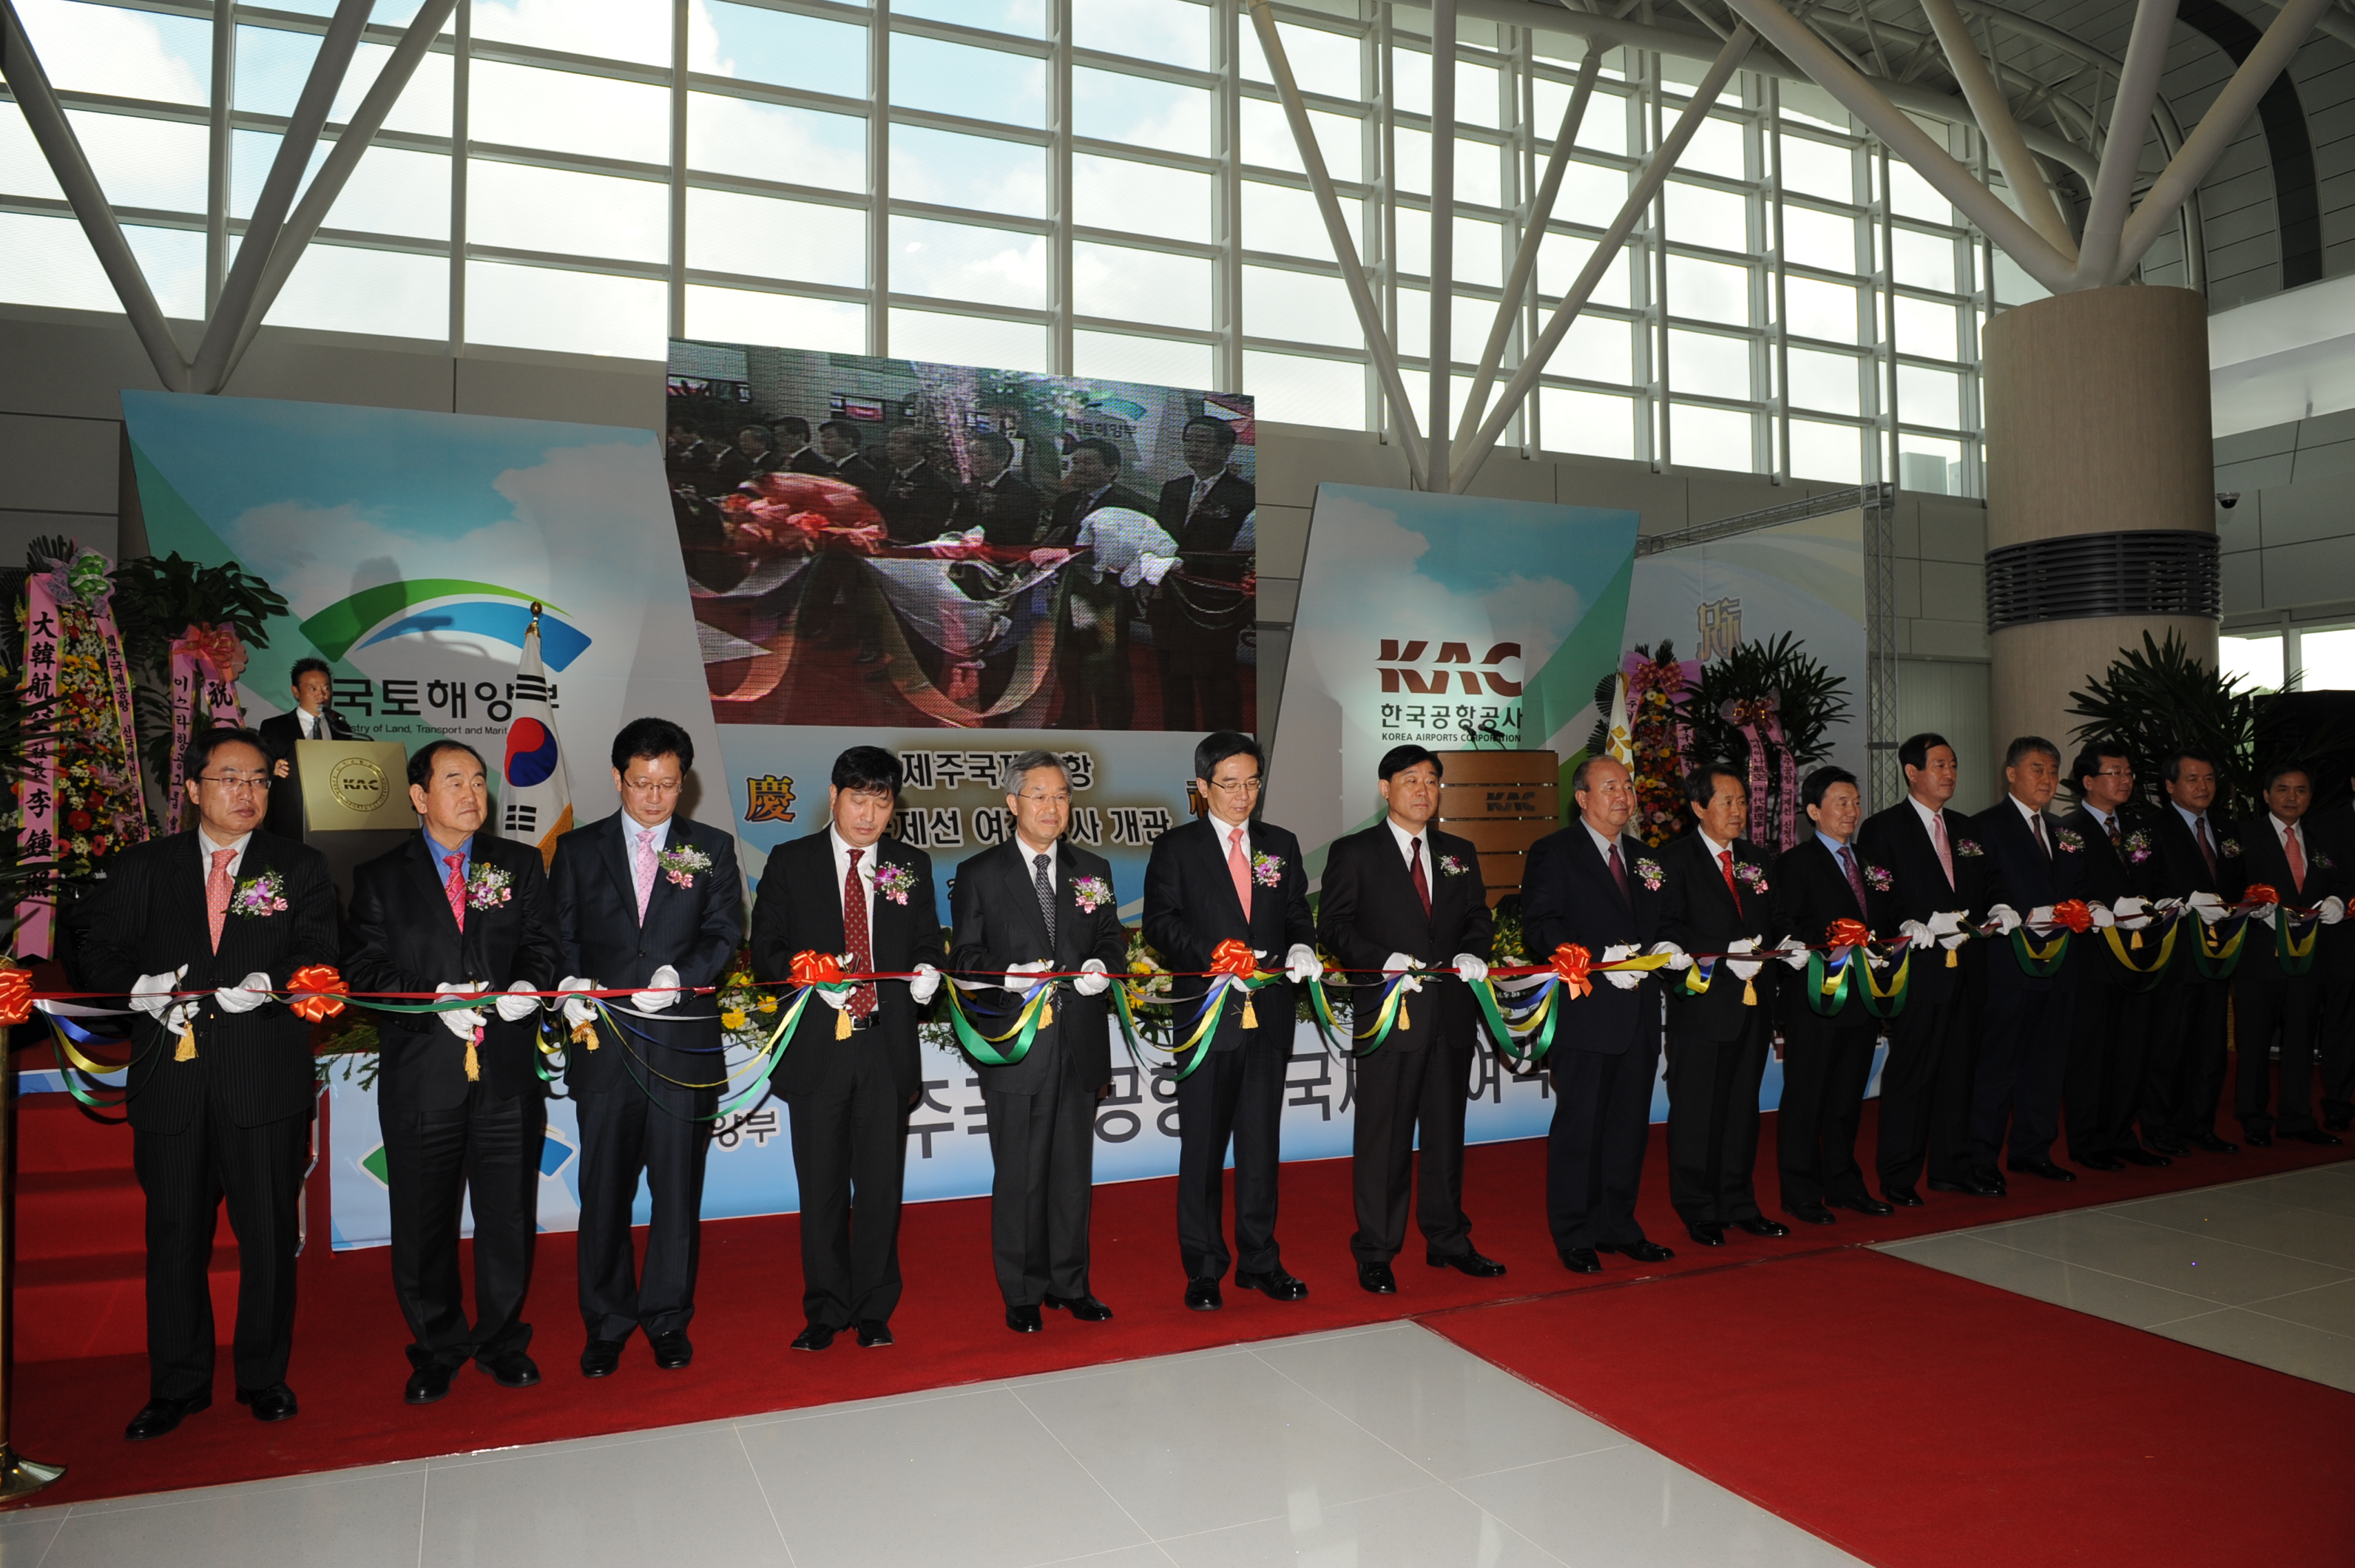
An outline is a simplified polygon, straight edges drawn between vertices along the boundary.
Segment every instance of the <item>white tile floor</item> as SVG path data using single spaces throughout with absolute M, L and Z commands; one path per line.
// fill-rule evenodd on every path
M 1893 1255 L 2340 1389 L 2355 1392 L 2355 1161 L 2220 1186 L 1891 1243 L 1881 1249 Z
M 490 1568 L 783 1564 L 802 1568 L 1084 1563 L 1093 1568 L 1190 1568 L 1278 1563 L 1415 1568 L 1574 1564 L 1582 1568 L 1855 1564 L 1857 1560 L 1414 1325 L 1401 1323 L 741 1421 L 13 1514 L 0 1520 L 0 1568 Z

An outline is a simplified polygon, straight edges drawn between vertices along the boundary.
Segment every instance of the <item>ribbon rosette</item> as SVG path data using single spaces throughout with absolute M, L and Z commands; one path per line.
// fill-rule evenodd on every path
M 1834 920 L 1827 933 L 1827 944 L 1835 948 L 1863 946 L 1870 941 L 1870 931 L 1861 921 L 1847 918 Z
M 2257 883 L 2250 885 L 2243 891 L 2241 901 L 2243 904 L 2255 905 L 2271 905 L 2280 903 L 2280 896 L 2276 889 L 2269 884 Z
M 235 680 L 242 675 L 248 662 L 246 651 L 233 626 L 192 622 L 171 645 L 171 653 L 187 655 L 208 662 L 219 670 L 227 679 Z
M 30 971 L 11 962 L 0 959 L 0 1025 L 12 1026 L 28 1021 L 32 1011 L 32 976 Z
M 837 955 L 813 951 L 804 951 L 794 955 L 790 962 L 789 979 L 797 986 L 839 985 L 844 982 L 844 973 Z
M 1209 964 L 1209 972 L 1215 975 L 1225 975 L 1243 978 L 1251 976 L 1257 971 L 1257 959 L 1252 949 L 1241 940 L 1230 938 L 1220 942 L 1214 950 Z
M 1593 983 L 1589 976 L 1593 963 L 1591 953 L 1584 947 L 1574 944 L 1563 944 L 1556 948 L 1550 961 L 1552 972 L 1574 997 L 1584 997 L 1593 992 Z
M 346 1004 L 342 998 L 349 994 L 349 987 L 335 966 L 325 965 L 309 965 L 296 971 L 290 978 L 288 991 L 291 997 L 290 1011 L 314 1024 L 344 1012 Z
M 2071 899 L 2060 902 L 2053 906 L 2052 918 L 2054 925 L 2065 928 L 2073 933 L 2082 934 L 2093 927 L 2092 911 L 2083 900 Z

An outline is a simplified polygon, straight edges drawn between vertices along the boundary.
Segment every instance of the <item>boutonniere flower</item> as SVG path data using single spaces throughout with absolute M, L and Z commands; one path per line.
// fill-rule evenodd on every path
M 2311 863 L 2314 868 L 2324 870 L 2334 869 L 2334 865 L 2328 854 L 2318 850 L 2311 856 Z
M 1955 853 L 1965 858 L 1977 858 L 1985 854 L 1982 847 L 1974 840 L 1964 838 L 1956 838 L 1954 843 Z
M 902 906 L 906 905 L 915 884 L 912 873 L 905 865 L 886 862 L 878 866 L 875 872 L 874 885 L 877 895 Z
M 2153 851 L 2147 830 L 2137 830 L 2127 835 L 2124 840 L 2126 857 L 2129 864 L 2139 865 L 2149 859 Z
M 512 898 L 512 873 L 485 861 L 475 861 L 466 885 L 466 902 L 470 909 L 484 910 L 507 903 Z
M 1255 851 L 1252 858 L 1252 872 L 1253 880 L 1258 885 L 1272 888 L 1279 887 L 1284 865 L 1283 858 Z
M 1635 869 L 1636 875 L 1648 891 L 1658 891 L 1664 881 L 1664 869 L 1657 861 L 1647 857 L 1642 857 L 1636 861 Z
M 2083 840 L 2076 830 L 2065 828 L 2057 829 L 2055 836 L 2059 848 L 2064 852 L 2077 852 L 2083 849 Z
M 708 854 L 691 846 L 683 845 L 666 848 L 657 856 L 657 861 L 669 881 L 684 889 L 693 887 L 696 875 L 709 870 L 712 863 Z
M 231 893 L 229 912 L 244 917 L 261 918 L 286 912 L 291 907 L 284 897 L 283 880 L 279 872 L 272 870 L 257 877 L 245 880 L 238 883 Z
M 1440 858 L 1440 869 L 1443 874 L 1448 876 L 1460 876 L 1467 873 L 1471 869 L 1456 856 L 1450 854 Z
M 1103 879 L 1093 877 L 1082 877 L 1072 880 L 1071 888 L 1074 901 L 1082 913 L 1092 913 L 1098 907 L 1112 901 L 1114 891 Z
M 1750 863 L 1736 863 L 1734 869 L 1735 878 L 1754 894 L 1763 896 L 1769 891 L 1769 884 L 1762 867 Z
M 1893 882 L 1891 873 L 1884 868 L 1869 864 L 1863 867 L 1863 874 L 1870 891 L 1886 893 L 1891 890 Z
M 2242 852 L 2241 848 L 2235 839 L 2226 838 L 2220 845 L 2218 850 L 2221 857 L 2226 859 L 2238 859 Z

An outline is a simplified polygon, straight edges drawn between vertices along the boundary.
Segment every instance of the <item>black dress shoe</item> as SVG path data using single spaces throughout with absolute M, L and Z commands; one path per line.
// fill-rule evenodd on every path
M 1883 1196 L 1887 1202 L 1897 1207 L 1923 1207 L 1923 1200 L 1914 1188 L 1909 1185 L 1894 1184 L 1883 1187 Z
M 857 1344 L 863 1349 L 890 1347 L 896 1342 L 887 1323 L 882 1320 L 869 1319 L 861 1321 L 857 1327 Z
M 1895 1213 L 1894 1206 L 1871 1198 L 1868 1195 L 1861 1198 L 1828 1197 L 1824 1201 L 1826 1206 L 1844 1208 L 1869 1217 L 1883 1217 Z
M 688 1366 L 693 1360 L 694 1349 L 685 1330 L 675 1329 L 653 1336 L 652 1348 L 655 1365 L 661 1370 L 678 1370 Z
M 1219 1279 L 1203 1276 L 1188 1280 L 1184 1297 L 1185 1306 L 1189 1309 L 1199 1311 L 1214 1311 L 1222 1308 L 1222 1297 Z
M 791 1343 L 791 1349 L 816 1352 L 829 1347 L 838 1331 L 835 1328 L 810 1322 Z
M 1279 1268 L 1263 1273 L 1249 1274 L 1238 1272 L 1234 1277 L 1239 1287 L 1257 1290 L 1274 1301 L 1288 1302 L 1305 1299 L 1309 1293 L 1305 1283 Z
M 2154 1152 L 2137 1146 L 2117 1151 L 2116 1157 L 2124 1162 L 2139 1167 L 2155 1168 L 2168 1167 L 2173 1162 L 2162 1153 Z
M 2342 1145 L 2344 1140 L 2331 1133 L 2317 1128 L 2284 1134 L 2285 1137 L 2318 1147 L 2337 1147 Z
M 2076 1179 L 2075 1173 L 2057 1165 L 2048 1158 L 2031 1161 L 2011 1160 L 2008 1162 L 2008 1168 L 2014 1173 L 2032 1174 L 2055 1182 L 2073 1182 Z
M 1068 1311 L 1077 1322 L 1101 1322 L 1109 1320 L 1114 1316 L 1111 1308 L 1090 1294 L 1083 1294 L 1077 1297 L 1064 1297 L 1048 1294 L 1042 1299 L 1048 1308 Z
M 1596 1248 L 1587 1247 L 1568 1249 L 1561 1253 L 1561 1257 L 1564 1266 L 1572 1272 L 1583 1274 L 1600 1274 L 1602 1267 Z
M 430 1364 L 413 1371 L 405 1386 L 404 1402 L 413 1405 L 421 1405 L 438 1402 L 450 1392 L 453 1369 L 443 1366 Z
M 1629 1243 L 1597 1243 L 1595 1251 L 1620 1253 L 1636 1263 L 1646 1264 L 1668 1261 L 1675 1255 L 1671 1248 L 1645 1240 Z
M 2194 1147 L 2206 1152 L 2216 1154 L 2234 1154 L 2240 1152 L 2240 1147 L 2211 1132 L 2191 1135 L 2189 1141 Z
M 2098 1171 L 2108 1172 L 2122 1171 L 2125 1168 L 2124 1160 L 2106 1154 L 2097 1154 L 2080 1155 L 2072 1154 L 2071 1158 L 2077 1165 Z M 2013 1169 L 2022 1168 L 2015 1164 Z
M 1694 1243 L 1706 1246 L 1721 1247 L 1725 1243 L 1723 1224 L 1716 1222 L 1695 1222 L 1688 1225 L 1688 1234 Z
M 512 1389 L 528 1388 L 540 1382 L 539 1370 L 525 1351 L 518 1349 L 506 1352 L 489 1361 L 478 1362 L 484 1371 L 502 1387 Z
M 1836 1222 L 1836 1218 L 1823 1202 L 1794 1206 L 1785 1206 L 1785 1211 L 1803 1222 L 1818 1225 L 1828 1225 Z
M 174 1430 L 185 1417 L 209 1407 L 212 1399 L 208 1391 L 183 1400 L 152 1398 L 125 1427 L 125 1437 L 132 1441 L 144 1441 L 164 1435 Z
M 1753 1216 L 1733 1221 L 1737 1228 L 1751 1235 L 1764 1238 L 1777 1238 L 1790 1235 L 1790 1227 L 1761 1216 Z
M 2152 1138 L 2147 1140 L 2147 1148 L 2159 1155 L 2173 1157 L 2182 1157 L 2191 1152 L 2192 1145 L 2185 1140 L 2168 1138 Z
M 590 1340 L 580 1358 L 580 1368 L 584 1377 L 593 1379 L 607 1377 L 616 1371 L 623 1346 L 621 1341 L 602 1339 Z
M 1362 1289 L 1371 1294 L 1396 1295 L 1398 1287 L 1393 1270 L 1388 1262 L 1361 1262 L 1357 1264 L 1358 1280 Z
M 1934 1178 L 1927 1183 L 1933 1191 L 1965 1194 L 1984 1197 L 2002 1197 L 2008 1194 L 2008 1185 L 1998 1174 L 1991 1170 L 1972 1172 L 1959 1181 L 1949 1181 Z
M 1018 1305 L 1007 1307 L 1005 1321 L 1007 1328 L 1016 1333 L 1031 1334 L 1041 1332 L 1043 1326 L 1040 1307 L 1036 1305 Z
M 1465 1252 L 1446 1254 L 1426 1253 L 1426 1265 L 1436 1268 L 1450 1267 L 1475 1278 L 1492 1278 L 1504 1275 L 1508 1272 L 1507 1265 L 1467 1247 Z
M 2250 1130 L 2244 1128 L 2244 1137 L 2249 1147 L 2263 1148 L 2273 1147 L 2275 1140 L 2271 1133 L 2264 1130 Z
M 2324 1130 L 2338 1133 L 2346 1133 L 2355 1126 L 2355 1115 L 2346 1111 L 2331 1111 L 2326 1113 L 2322 1124 Z
M 283 1381 L 258 1389 L 237 1388 L 235 1397 L 239 1403 L 248 1406 L 256 1421 L 273 1423 L 291 1419 L 298 1413 L 299 1408 L 295 1394 Z

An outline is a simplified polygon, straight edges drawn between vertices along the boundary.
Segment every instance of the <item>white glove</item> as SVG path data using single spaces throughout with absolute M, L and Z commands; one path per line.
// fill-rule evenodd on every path
M 1092 997 L 1103 994 L 1110 986 L 1110 976 L 1103 960 L 1090 957 L 1082 964 L 1080 976 L 1073 981 L 1073 989 L 1081 997 Z
M 1624 990 L 1635 989 L 1640 985 L 1644 976 L 1642 971 L 1625 970 L 1614 970 L 1604 973 L 1604 977 L 1615 987 Z M 1636 951 L 1634 946 L 1626 944 L 1615 944 L 1605 947 L 1599 959 L 1604 963 L 1613 963 L 1634 956 Z
M 238 987 L 218 988 L 215 994 L 217 1001 L 223 1010 L 234 1014 L 243 1014 L 257 1008 L 269 999 L 269 977 L 265 972 L 249 973 Z
M 187 970 L 184 964 L 176 971 L 139 976 L 130 993 L 131 1007 L 134 1009 L 160 1019 L 172 1004 L 170 995 Z
M 1989 907 L 1988 918 L 1998 925 L 1999 934 L 2007 935 L 2018 930 L 2023 923 L 2017 911 L 2008 904 L 2000 903 Z
M 2107 907 L 2098 902 L 2093 902 L 2088 906 L 2093 926 L 2097 929 L 2110 927 L 2116 923 L 2115 912 Z
M 1385 979 L 1402 976 L 1400 980 L 1400 989 L 1403 992 L 1420 993 L 1423 987 L 1420 976 L 1421 964 L 1402 952 L 1393 952 L 1384 960 Z
M 1937 938 L 1926 923 L 1917 921 L 1908 920 L 1901 923 L 1900 931 L 1912 947 L 1925 948 L 1933 944 Z
M 1654 955 L 1665 954 L 1672 955 L 1666 968 L 1671 972 L 1679 972 L 1690 968 L 1693 960 L 1672 943 L 1663 941 L 1655 944 L 1648 952 Z
M 2030 926 L 2041 928 L 2049 933 L 2051 927 L 2054 907 L 2048 905 L 2034 907 L 2028 915 L 2026 922 Z
M 2276 903 L 2266 903 L 2255 907 L 2252 912 L 2252 917 L 2261 922 L 2270 928 L 2275 924 L 2280 906 Z
M 480 1008 L 445 1012 L 435 1015 L 451 1032 L 462 1040 L 471 1041 L 477 1029 L 484 1027 L 485 1021 Z M 487 989 L 485 982 L 472 982 L 462 985 L 448 983 L 437 984 L 436 996 L 473 995 Z
M 1467 954 L 1459 954 L 1455 956 L 1453 963 L 1459 978 L 1466 982 L 1481 981 L 1487 979 L 1489 965 L 1486 961 L 1475 955 Z
M 942 973 L 934 966 L 928 965 L 918 965 L 913 972 L 915 976 L 910 983 L 911 1000 L 919 1007 L 927 1005 L 937 993 L 942 982 Z
M 1322 965 L 1313 948 L 1306 944 L 1295 944 L 1287 951 L 1284 965 L 1287 979 L 1294 983 L 1305 983 L 1316 978 L 1322 974 Z
M 1776 951 L 1783 955 L 1783 962 L 1795 970 L 1804 970 L 1807 965 L 1809 955 L 1806 945 L 1795 936 L 1785 936 L 1777 944 Z
M 1177 564 L 1176 559 L 1164 557 L 1146 552 L 1141 554 L 1119 578 L 1123 587 L 1135 588 L 1143 585 L 1157 588 Z
M 2149 901 L 2135 895 L 2119 898 L 2111 907 L 2111 912 L 2119 927 L 2129 930 L 2140 930 L 2150 923 L 2152 906 Z
M 650 976 L 647 988 L 633 993 L 632 1005 L 643 1011 L 660 1011 L 677 1004 L 681 995 L 679 985 L 681 977 L 674 966 L 664 964 Z M 502 1003 L 502 1017 L 506 1016 Z
M 1722 962 L 1733 977 L 1746 983 L 1753 979 L 1763 967 L 1760 960 L 1729 957 Z M 1728 954 L 1746 954 L 1755 952 L 1758 945 L 1757 938 L 1743 937 L 1728 944 Z
M 2319 909 L 2320 923 L 2327 925 L 2335 924 L 2344 918 L 2346 908 L 2344 901 L 2334 895 L 2325 900 Z
M 541 999 L 534 993 L 537 989 L 529 980 L 518 980 L 510 986 L 508 993 L 500 997 L 495 1004 L 496 1010 L 502 1020 L 513 1023 L 524 1021 L 542 1007 Z
M 594 1020 L 595 1011 L 591 1002 L 580 994 L 602 988 L 594 980 L 578 976 L 566 976 L 559 982 L 559 990 L 566 995 L 561 1006 L 562 1019 L 570 1028 L 576 1028 Z
M 2195 891 L 2189 896 L 2188 906 L 2203 923 L 2211 925 L 2224 918 L 2229 910 L 2219 894 L 2207 891 Z
M 1028 983 L 1025 977 L 1046 972 L 1053 968 L 1050 961 L 1042 959 L 1008 965 L 1006 970 L 1003 988 L 1018 993 L 1028 989 Z

